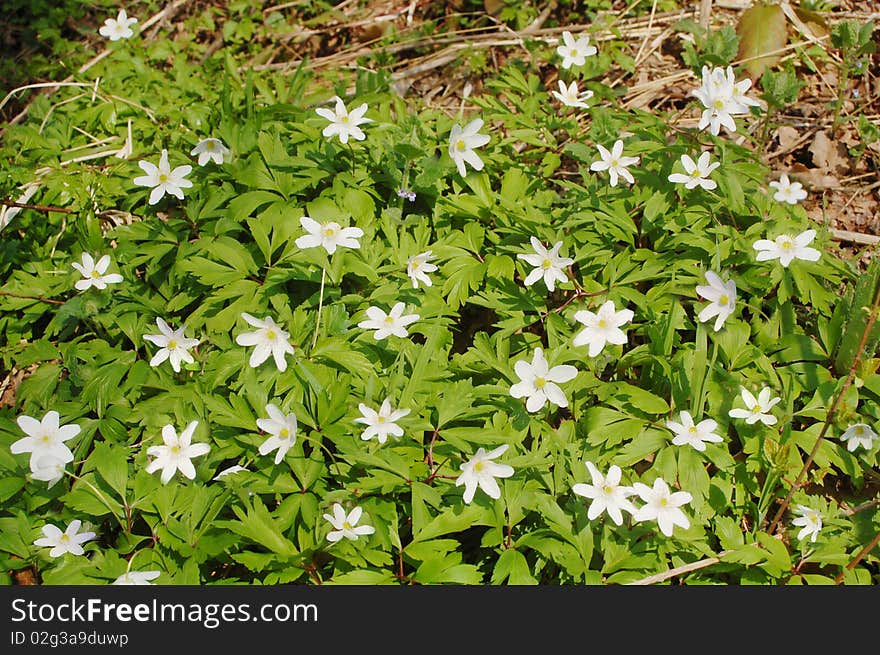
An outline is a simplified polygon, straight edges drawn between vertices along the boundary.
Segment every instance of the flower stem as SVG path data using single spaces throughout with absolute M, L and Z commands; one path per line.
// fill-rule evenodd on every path
M 322 268 L 321 284 L 320 288 L 319 301 L 318 314 L 317 312 L 316 325 L 312 345 L 312 349 L 314 349 L 316 345 L 320 326 L 321 314 L 323 304 L 324 286 L 325 284 L 326 268 Z

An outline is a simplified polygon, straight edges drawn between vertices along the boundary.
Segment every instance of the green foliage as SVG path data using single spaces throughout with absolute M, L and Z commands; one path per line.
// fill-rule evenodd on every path
M 514 57 L 484 80 L 459 117 L 392 91 L 389 73 L 364 72 L 349 79 L 318 75 L 305 66 L 285 73 L 242 67 L 226 52 L 198 61 L 176 41 L 126 42 L 76 80 L 91 90 L 72 87 L 35 99 L 25 122 L 9 127 L 1 147 L 4 196 L 16 197 L 33 181 L 31 202 L 72 212 L 21 210 L 10 217 L 0 249 L 0 358 L 12 401 L 0 410 L 0 556 L 8 572 L 31 567 L 45 584 L 105 584 L 130 570 L 160 570 L 162 584 L 625 584 L 709 557 L 720 561 L 686 576 L 692 584 L 818 584 L 833 580 L 880 526 L 876 507 L 847 512 L 870 499 L 878 447 L 849 451 L 838 437 L 852 423 L 880 424 L 880 383 L 875 360 L 860 360 L 858 383 L 849 385 L 834 416 L 828 414 L 858 353 L 866 283 L 801 208 L 773 201 L 767 168 L 753 151 L 729 138 L 669 126 L 670 117 L 621 107 L 612 89 L 597 81 L 628 55 L 610 44 L 575 73 L 596 94 L 582 114 L 559 105 L 542 83 L 541 62 Z M 672 491 L 687 491 L 687 525 L 664 535 L 656 521 L 590 515 L 591 502 L 572 488 L 593 482 L 586 461 L 604 473 L 619 465 L 625 486 L 665 480 Z M 50 487 L 11 446 L 25 435 L 18 420 L 52 412 L 81 431 L 67 442 L 74 456 L 61 479 Z M 578 373 L 560 386 L 568 406 L 547 403 L 532 413 L 510 390 L 538 347 L 552 366 L 573 366 Z M 801 470 L 826 420 L 832 425 L 794 502 L 820 510 L 825 523 L 815 542 L 799 536 L 789 511 L 777 534 L 768 534 L 769 521 Z M 211 447 L 193 460 L 193 479 L 178 471 L 167 484 L 148 470 L 168 424 L 179 432 L 196 420 L 193 442 Z M 595 357 L 573 340 L 585 327 L 578 317 L 609 302 L 633 312 L 622 343 L 607 343 Z M 281 369 L 271 357 L 254 367 L 238 337 L 255 329 L 242 314 L 275 320 L 294 346 Z M 334 96 L 368 105 L 365 141 L 324 138 L 327 121 L 315 112 Z M 494 463 L 512 468 L 496 500 L 479 488 L 469 503 L 458 476 L 476 453 L 505 447 Z M 168 195 L 149 205 L 150 190 L 132 182 L 165 149 L 173 166 L 192 165 L 183 200 Z M 754 242 L 818 228 L 819 261 L 757 261 Z M 485 167 L 460 175 L 448 152 L 451 126 L 480 117 L 491 141 L 477 150 Z M 682 57 L 692 67 L 730 64 L 740 43 L 731 27 L 707 34 L 695 34 Z M 74 519 L 96 533 L 83 554 L 54 558 L 33 543 L 47 524 L 65 527 Z M 736 308 L 717 330 L 699 316 L 709 302 L 696 291 L 710 270 L 737 284 Z M 244 49 L 257 29 L 283 29 L 283 16 L 265 19 L 246 2 L 230 3 L 222 39 Z M 302 247 L 302 217 L 361 229 L 359 248 Z M 387 311 L 399 301 L 417 317 L 406 336 L 378 340 L 359 324 L 374 306 Z M 198 341 L 189 363 L 152 362 L 159 317 Z M 543 278 L 526 286 L 533 238 L 573 260 L 551 292 Z M 84 253 L 108 254 L 123 282 L 80 291 L 72 264 Z M 276 451 L 261 454 L 269 403 L 297 418 L 296 438 L 275 464 Z M 702 450 L 675 444 L 668 424 L 683 413 L 714 422 L 720 439 Z M 710 143 L 717 189 L 685 188 L 667 178 Z M 365 440 L 361 404 L 376 411 L 384 401 L 410 411 L 398 421 L 403 435 Z M 637 181 L 613 186 L 589 165 L 620 137 Z M 772 425 L 730 417 L 746 390 L 756 395 L 766 386 L 779 398 Z M 768 101 L 779 109 L 795 100 L 798 85 L 788 72 L 766 71 L 761 82 Z M 335 503 L 375 531 L 351 540 L 328 540 Z M 230 160 L 199 166 L 189 152 L 209 135 L 230 146 Z M 432 284 L 414 286 L 406 271 L 410 258 L 431 250 Z M 869 555 L 846 582 L 876 583 L 877 557 Z M 532 14 L 503 2 L 502 19 L 519 25 Z M 117 157 L 131 124 L 133 153 Z M 314 21 L 330 10 L 314 4 Z

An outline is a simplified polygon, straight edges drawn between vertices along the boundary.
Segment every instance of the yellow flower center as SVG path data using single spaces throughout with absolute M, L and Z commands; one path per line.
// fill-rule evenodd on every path
M 455 148 L 459 151 L 463 151 L 467 148 L 466 144 L 463 139 L 459 139 L 456 144 Z
M 603 492 L 606 494 L 610 494 L 613 492 L 613 488 L 610 485 L 606 484 L 603 487 Z
M 697 433 L 697 429 L 696 426 L 691 426 L 688 428 L 688 432 L 691 434 L 695 434 Z
M 481 472 L 485 467 L 485 465 L 483 461 L 477 461 L 474 465 L 474 471 L 477 472 Z
M 385 317 L 384 322 L 386 325 L 390 325 L 394 323 L 394 318 L 390 315 Z
M 574 48 L 572 48 L 570 52 L 570 56 L 573 57 L 577 57 L 578 55 L 578 50 Z
M 215 146 L 214 142 L 212 141 L 208 141 L 205 146 L 207 151 L 208 150 L 210 151 L 214 150 Z
M 714 107 L 718 110 L 720 110 L 724 108 L 724 104 L 723 100 L 719 99 L 716 99 L 714 103 Z
M 275 331 L 270 329 L 266 333 L 266 338 L 269 340 L 274 340 L 278 337 Z
M 550 259 L 544 259 L 541 266 L 544 270 L 548 269 L 552 267 L 552 263 Z
M 761 413 L 761 409 L 762 409 L 759 404 L 758 406 L 757 404 L 753 406 L 752 405 L 751 411 L 754 413 Z
M 386 417 L 380 415 L 380 416 L 377 417 L 377 422 L 379 423 L 383 423 L 386 421 Z
M 282 428 L 279 432 L 279 437 L 280 437 L 284 439 L 288 438 L 290 436 L 290 432 L 288 428 Z
M 596 325 L 600 328 L 606 328 L 607 326 L 607 321 L 604 319 L 599 319 Z
M 48 434 L 41 436 L 41 441 L 45 444 L 47 444 L 51 442 L 51 438 Z
M 857 436 L 863 436 L 864 432 L 864 428 L 860 426 L 857 426 L 854 431 Z
M 611 167 L 619 167 L 619 160 L 617 159 L 612 159 L 611 162 Z
M 342 528 L 345 530 L 352 530 L 353 526 L 352 527 L 351 523 L 347 520 L 343 522 Z
M 785 241 L 781 244 L 781 248 L 786 249 L 791 249 L 793 244 L 789 241 Z
M 169 176 L 163 173 L 159 175 L 159 181 L 162 183 L 167 182 L 169 178 L 167 177 Z
M 175 349 L 179 346 L 178 345 L 176 341 L 172 339 L 168 341 L 167 348 L 171 349 Z
M 179 454 L 181 449 L 180 450 L 180 446 L 176 445 L 170 447 L 170 452 L 175 455 Z
M 99 278 L 100 276 L 100 275 L 97 270 L 93 270 L 90 275 L 93 278 Z
M 324 227 L 323 232 L 324 236 L 330 238 L 334 237 L 336 233 L 335 229 L 331 227 Z
M 720 305 L 727 305 L 729 302 L 729 298 L 727 295 L 723 295 L 719 298 L 718 303 Z
M 664 507 L 668 506 L 669 502 L 667 498 L 661 498 L 659 501 L 659 505 L 662 507 Z
M 538 377 L 535 380 L 534 384 L 537 389 L 541 389 L 546 386 L 547 382 L 546 378 Z
M 66 543 L 70 541 L 70 539 L 69 535 L 65 533 L 66 534 L 62 534 L 60 538 L 60 541 Z
M 341 123 L 346 124 L 349 122 L 349 118 L 348 115 L 344 115 L 340 117 L 339 120 Z

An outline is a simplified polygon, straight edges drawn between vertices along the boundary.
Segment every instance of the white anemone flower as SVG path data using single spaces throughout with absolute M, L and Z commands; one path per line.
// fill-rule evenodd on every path
M 487 452 L 481 446 L 471 459 L 460 465 L 461 473 L 456 480 L 455 486 L 465 485 L 465 490 L 462 498 L 467 505 L 471 503 L 478 487 L 484 491 L 491 499 L 498 499 L 501 495 L 501 490 L 495 478 L 508 478 L 514 474 L 514 469 L 509 465 L 497 463 L 492 460 L 502 455 L 510 447 L 506 444 Z
M 579 310 L 574 315 L 574 319 L 585 326 L 573 339 L 573 346 L 589 345 L 588 353 L 591 358 L 598 355 L 607 343 L 618 345 L 626 344 L 627 340 L 626 333 L 620 328 L 634 317 L 634 311 L 627 309 L 615 310 L 614 302 L 610 300 L 604 303 L 596 313 L 588 310 Z
M 777 423 L 777 418 L 773 415 L 769 413 L 772 407 L 782 400 L 779 396 L 771 398 L 772 392 L 769 387 L 763 387 L 756 398 L 750 391 L 744 388 L 741 389 L 741 397 L 746 408 L 736 408 L 729 410 L 728 415 L 732 418 L 745 419 L 746 423 L 750 425 L 760 421 L 763 425 L 771 426 Z
M 573 485 L 572 490 L 575 494 L 592 499 L 587 514 L 589 520 L 593 520 L 606 511 L 617 526 L 621 525 L 623 520 L 622 509 L 634 515 L 637 510 L 628 497 L 636 493 L 632 487 L 620 485 L 622 472 L 619 466 L 615 465 L 610 466 L 607 475 L 603 475 L 591 461 L 586 461 L 585 465 L 590 473 L 593 484 L 579 483 Z
M 84 555 L 84 550 L 82 544 L 94 538 L 96 534 L 91 531 L 79 532 L 82 523 L 79 519 L 71 521 L 63 533 L 56 525 L 48 524 L 41 528 L 44 537 L 34 540 L 34 545 L 42 547 L 50 547 L 49 557 L 58 558 L 67 552 L 73 555 Z
M 231 152 L 220 139 L 214 138 L 205 138 L 197 143 L 197 144 L 189 153 L 193 156 L 198 155 L 198 165 L 203 166 L 211 160 L 218 165 L 222 165 L 225 158 L 230 156 Z
M 194 359 L 188 350 L 199 344 L 199 339 L 188 338 L 184 336 L 186 325 L 182 326 L 176 330 L 172 330 L 168 323 L 158 316 L 156 322 L 161 334 L 149 334 L 143 335 L 144 339 L 152 343 L 160 348 L 150 360 L 150 366 L 158 366 L 167 359 L 170 363 L 174 372 L 179 372 L 181 368 L 181 362 L 194 363 Z
M 368 317 L 357 324 L 359 328 L 376 330 L 373 335 L 377 341 L 392 335 L 404 338 L 408 336 L 407 326 L 419 320 L 420 316 L 416 314 L 404 314 L 406 304 L 398 301 L 387 314 L 381 308 L 374 306 L 368 307 L 365 312 Z
M 450 133 L 448 153 L 457 167 L 459 173 L 463 178 L 466 174 L 465 163 L 470 164 L 475 170 L 479 171 L 483 169 L 484 163 L 473 149 L 486 145 L 491 138 L 487 135 L 478 133 L 483 125 L 483 119 L 476 118 L 471 121 L 463 128 L 458 124 L 453 125 Z
M 756 261 L 765 261 L 777 259 L 783 267 L 787 267 L 793 260 L 798 259 L 806 261 L 816 261 L 820 258 L 821 252 L 809 246 L 816 236 L 816 230 L 809 229 L 794 237 L 786 234 L 779 235 L 772 241 L 765 239 L 760 239 L 753 244 L 753 248 L 757 251 Z
M 680 507 L 692 501 L 692 495 L 685 491 L 670 492 L 668 485 L 663 479 L 658 477 L 651 487 L 639 482 L 634 483 L 633 488 L 635 492 L 646 503 L 637 510 L 633 517 L 635 521 L 640 522 L 650 520 L 656 520 L 662 533 L 667 537 L 671 536 L 676 525 L 684 529 L 689 528 L 690 524 L 689 520 Z
M 533 236 L 530 240 L 534 253 L 523 253 L 517 254 L 517 258 L 522 260 L 535 267 L 524 280 L 524 285 L 528 287 L 543 278 L 545 285 L 550 292 L 555 291 L 555 281 L 565 282 L 569 279 L 564 269 L 575 261 L 566 257 L 560 257 L 558 253 L 563 244 L 562 240 L 557 242 L 549 249 L 545 248 L 539 239 Z
M 596 47 L 589 44 L 589 37 L 586 35 L 580 35 L 577 39 L 568 31 L 563 31 L 562 36 L 562 42 L 557 47 L 556 53 L 562 57 L 561 68 L 568 69 L 574 66 L 578 67 L 585 64 L 586 57 L 596 55 L 598 51 Z
M 256 420 L 257 427 L 270 435 L 259 447 L 258 453 L 264 456 L 277 449 L 273 464 L 279 464 L 284 458 L 289 449 L 295 444 L 298 425 L 296 417 L 293 413 L 284 414 L 276 405 L 269 403 L 265 408 L 270 418 L 260 418 Z
M 634 178 L 627 168 L 638 163 L 641 157 L 623 156 L 623 151 L 624 145 L 622 140 L 618 138 L 613 145 L 610 151 L 600 144 L 596 145 L 600 155 L 600 159 L 591 163 L 590 168 L 591 171 L 608 171 L 610 179 L 610 185 L 614 188 L 617 184 L 620 176 L 630 184 L 634 184 Z
M 376 437 L 380 444 L 384 444 L 389 436 L 400 437 L 404 434 L 403 428 L 398 425 L 397 421 L 411 413 L 411 409 L 393 409 L 389 399 L 385 398 L 377 412 L 364 403 L 359 403 L 358 407 L 362 416 L 353 420 L 367 426 L 361 434 L 361 440 L 367 440 Z
M 163 470 L 160 477 L 162 484 L 167 484 L 178 470 L 187 478 L 191 480 L 195 478 L 196 470 L 190 459 L 207 454 L 211 449 L 208 443 L 191 443 L 192 437 L 199 421 L 193 420 L 184 428 L 179 437 L 173 425 L 167 424 L 162 429 L 163 446 L 150 446 L 147 450 L 147 454 L 154 458 L 146 467 L 146 472 L 151 474 L 160 469 Z
M 811 542 L 815 542 L 822 527 L 822 517 L 820 512 L 816 510 L 803 505 L 796 505 L 794 511 L 798 516 L 791 521 L 793 525 L 802 528 L 797 535 L 798 540 L 802 540 L 809 535 Z
M 322 135 L 329 139 L 337 135 L 341 144 L 347 144 L 349 138 L 361 141 L 367 137 L 359 125 L 372 122 L 372 119 L 364 117 L 369 105 L 364 103 L 349 112 L 340 96 L 334 96 L 335 103 L 335 110 L 332 111 L 326 108 L 317 108 L 316 113 L 331 122 L 323 128 Z
M 427 287 L 433 286 L 430 278 L 427 274 L 438 270 L 438 267 L 429 261 L 433 258 L 432 250 L 429 250 L 419 254 L 409 257 L 407 261 L 406 272 L 412 282 L 413 288 L 418 288 L 420 281 Z
M 790 181 L 787 173 L 782 173 L 778 181 L 770 181 L 768 185 L 776 190 L 773 196 L 774 200 L 787 203 L 792 205 L 796 204 L 807 197 L 807 193 L 800 182 Z
M 860 445 L 867 450 L 870 450 L 878 436 L 876 432 L 868 424 L 862 423 L 857 423 L 848 427 L 840 437 L 841 440 L 847 442 L 847 451 L 854 452 Z
M 562 80 L 558 80 L 559 91 L 551 90 L 552 95 L 565 105 L 569 107 L 586 109 L 590 107 L 586 102 L 593 97 L 594 92 L 590 90 L 580 91 L 576 80 L 567 85 Z
M 681 163 L 686 173 L 674 173 L 667 176 L 670 182 L 684 184 L 686 189 L 692 189 L 698 186 L 707 190 L 712 190 L 717 187 L 717 183 L 713 180 L 709 179 L 711 172 L 720 166 L 720 162 L 710 162 L 710 154 L 707 150 L 699 156 L 696 162 L 687 154 L 681 155 Z
M 247 332 L 237 335 L 235 340 L 238 345 L 255 347 L 249 359 L 249 365 L 255 369 L 272 355 L 278 370 L 284 372 L 288 366 L 284 355 L 295 353 L 294 347 L 289 341 L 290 334 L 282 329 L 271 317 L 267 316 L 261 320 L 247 313 L 242 313 L 241 316 L 248 324 L 259 329 L 251 332 Z
M 706 442 L 719 443 L 723 441 L 722 437 L 714 432 L 719 427 L 714 419 L 705 419 L 696 425 L 689 411 L 680 411 L 680 422 L 667 420 L 665 424 L 676 436 L 672 439 L 672 445 L 690 445 L 696 450 L 701 452 L 706 450 Z
M 25 415 L 19 416 L 16 421 L 21 430 L 27 435 L 11 444 L 10 449 L 12 454 L 30 453 L 29 467 L 34 474 L 50 463 L 39 461 L 45 457 L 53 458 L 65 464 L 73 461 L 74 457 L 72 452 L 65 442 L 77 436 L 81 430 L 80 426 L 75 424 L 65 425 L 60 425 L 60 414 L 54 410 L 49 410 L 41 420 Z
M 335 252 L 338 247 L 344 247 L 356 249 L 360 248 L 359 238 L 363 236 L 363 231 L 357 227 L 343 227 L 338 222 L 332 221 L 321 223 L 307 216 L 302 216 L 300 220 L 301 226 L 306 230 L 307 234 L 299 237 L 294 241 L 297 247 L 304 249 L 321 246 L 331 255 Z
M 558 385 L 574 379 L 578 372 L 574 366 L 568 365 L 558 365 L 551 368 L 548 363 L 541 348 L 535 348 L 531 364 L 525 360 L 519 360 L 514 364 L 514 369 L 520 381 L 510 387 L 509 394 L 515 398 L 526 398 L 526 409 L 530 412 L 537 412 L 548 402 L 561 407 L 568 407 L 566 395 Z
M 153 187 L 148 200 L 149 205 L 155 205 L 167 193 L 176 197 L 181 200 L 185 198 L 183 189 L 193 187 L 193 182 L 185 178 L 192 170 L 192 165 L 184 165 L 176 167 L 172 170 L 169 163 L 167 150 L 163 148 L 158 166 L 143 160 L 138 162 L 139 167 L 147 174 L 134 178 L 133 183 L 138 186 Z
M 725 322 L 733 313 L 736 307 L 737 290 L 735 281 L 731 279 L 725 282 L 714 271 L 708 270 L 704 274 L 709 285 L 696 285 L 696 292 L 704 298 L 710 301 L 708 305 L 699 312 L 698 319 L 702 323 L 714 317 L 716 318 L 713 328 L 715 332 L 719 331 Z
M 327 536 L 328 541 L 335 543 L 345 538 L 355 541 L 361 536 L 368 535 L 375 532 L 375 528 L 368 525 L 357 525 L 361 518 L 363 511 L 361 507 L 355 507 L 347 514 L 340 503 L 334 503 L 333 508 L 333 514 L 323 514 L 323 518 L 330 522 L 334 530 L 330 531 Z
M 148 571 L 129 571 L 121 575 L 111 584 L 114 585 L 149 585 L 154 584 L 150 581 L 158 578 L 161 574 L 161 572 L 157 570 L 152 570 Z
M 81 263 L 77 262 L 72 262 L 72 267 L 81 273 L 82 279 L 78 280 L 74 285 L 76 289 L 83 291 L 93 287 L 97 289 L 102 290 L 106 288 L 108 284 L 113 284 L 123 282 L 123 277 L 117 273 L 106 273 L 109 267 L 111 261 L 110 256 L 106 254 L 102 256 L 96 261 L 90 253 L 83 252 L 81 256 Z
M 116 41 L 122 39 L 127 39 L 133 36 L 134 32 L 131 27 L 138 22 L 138 18 L 128 17 L 125 9 L 120 9 L 115 19 L 111 18 L 105 19 L 104 24 L 99 30 L 99 34 L 107 38 L 112 41 Z

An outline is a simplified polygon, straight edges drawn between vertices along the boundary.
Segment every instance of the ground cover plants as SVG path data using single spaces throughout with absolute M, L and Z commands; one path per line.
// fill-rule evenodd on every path
M 90 40 L 108 53 L 49 93 L 15 91 L 0 145 L 3 193 L 0 305 L 3 385 L 0 397 L 0 553 L 6 582 L 20 584 L 877 584 L 878 477 L 880 267 L 865 239 L 854 246 L 804 208 L 817 191 L 796 169 L 764 158 L 769 134 L 799 101 L 799 67 L 831 67 L 870 90 L 857 100 L 838 94 L 826 109 L 834 130 L 861 135 L 851 150 L 876 175 L 875 24 L 836 16 L 825 6 L 799 7 L 800 22 L 817 30 L 785 61 L 741 24 L 703 28 L 675 2 L 659 9 L 684 12 L 678 107 L 631 106 L 611 76 L 635 73 L 647 39 L 630 43 L 614 31 L 624 9 L 491 3 L 449 14 L 474 29 L 502 22 L 518 44 L 493 68 L 477 50 L 462 49 L 452 70 L 468 70 L 459 94 L 447 104 L 404 92 L 386 60 L 395 33 L 382 34 L 384 51 L 352 70 L 308 67 L 308 56 L 284 66 L 246 65 L 256 43 L 301 20 L 310 30 L 345 15 L 319 3 L 270 11 L 241 3 L 198 3 L 174 39 L 152 3 L 94 3 Z M 441 16 L 421 25 L 442 39 Z M 214 30 L 217 46 L 191 37 Z M 392 17 L 406 25 L 406 7 Z

